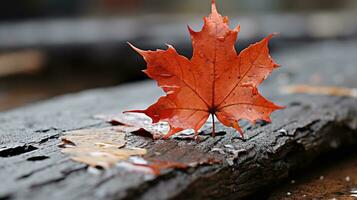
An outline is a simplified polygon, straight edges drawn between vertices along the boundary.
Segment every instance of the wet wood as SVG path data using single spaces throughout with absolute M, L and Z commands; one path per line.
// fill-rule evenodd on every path
M 206 160 L 205 154 L 222 162 L 214 164 L 207 162 L 185 170 L 166 170 L 159 176 L 128 172 L 116 167 L 104 172 L 99 173 L 82 164 L 71 161 L 68 156 L 61 153 L 58 147 L 60 137 L 66 131 L 88 128 L 103 127 L 110 125 L 92 116 L 99 114 L 114 114 L 126 109 L 143 108 L 152 103 L 161 93 L 153 81 L 143 82 L 106 89 L 101 89 L 68 95 L 0 114 L 0 199 L 215 199 L 237 199 L 269 190 L 284 180 L 288 179 L 291 173 L 306 170 L 313 160 L 337 149 L 346 148 L 357 144 L 357 102 L 356 98 L 298 94 L 281 94 L 280 89 L 283 85 L 306 84 L 322 86 L 357 87 L 357 70 L 353 61 L 357 54 L 356 41 L 316 43 L 308 46 L 288 49 L 273 56 L 283 67 L 266 81 L 262 90 L 269 98 L 288 107 L 273 114 L 271 124 L 260 122 L 255 125 L 243 123 L 246 138 L 242 140 L 236 132 L 216 124 L 219 134 L 215 137 L 210 137 L 211 128 L 208 122 L 201 133 L 199 142 L 177 137 L 167 141 L 154 141 L 149 138 L 128 134 L 127 139 L 129 144 L 147 149 L 150 153 L 145 158 L 174 158 L 177 162 L 192 163 L 202 159 Z

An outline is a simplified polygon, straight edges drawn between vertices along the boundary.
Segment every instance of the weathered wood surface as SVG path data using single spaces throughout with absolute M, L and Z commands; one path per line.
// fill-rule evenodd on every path
M 106 89 L 101 89 L 63 96 L 54 99 L 0 114 L 0 199 L 238 199 L 275 186 L 283 180 L 288 178 L 290 173 L 304 169 L 317 157 L 335 149 L 357 144 L 357 100 L 349 97 L 332 97 L 297 94 L 293 95 L 284 95 L 279 92 L 280 87 L 287 84 L 308 83 L 320 85 L 337 85 L 349 87 L 357 87 L 356 70 L 357 41 L 317 43 L 301 47 L 295 47 L 277 52 L 274 56 L 283 67 L 266 81 L 262 89 L 265 94 L 287 108 L 272 115 L 272 124 L 245 125 L 246 141 L 241 140 L 237 133 L 220 126 L 218 127 L 222 133 L 214 138 L 208 136 L 210 129 L 208 124 L 203 131 L 200 142 L 189 140 L 172 139 L 167 141 L 152 141 L 151 139 L 127 134 L 128 143 L 148 149 L 150 153 L 159 151 L 162 157 L 177 157 L 178 161 L 194 161 L 209 152 L 223 163 L 201 166 L 185 170 L 166 170 L 158 177 L 123 171 L 115 167 L 101 174 L 89 173 L 85 165 L 71 161 L 67 155 L 62 154 L 57 146 L 60 142 L 58 138 L 66 131 L 87 128 L 109 126 L 102 121 L 92 117 L 97 114 L 113 114 L 130 108 L 143 108 L 151 103 L 161 94 L 153 82 L 143 82 Z M 212 153 L 212 148 L 221 148 L 225 154 Z M 226 147 L 232 145 L 233 149 Z

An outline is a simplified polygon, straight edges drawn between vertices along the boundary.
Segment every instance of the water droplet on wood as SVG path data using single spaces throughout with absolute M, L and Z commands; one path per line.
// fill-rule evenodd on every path
M 288 135 L 288 134 L 287 130 L 283 129 L 279 129 L 281 130 L 278 130 L 278 133 L 282 135 Z
M 234 149 L 234 146 L 230 144 L 226 144 L 228 145 L 224 145 L 224 147 L 231 149 Z
M 211 152 L 217 152 L 223 155 L 225 155 L 225 153 L 223 149 L 219 148 L 213 148 L 212 147 Z
M 345 181 L 348 182 L 352 181 L 351 180 L 350 176 L 346 176 L 348 177 L 345 177 Z

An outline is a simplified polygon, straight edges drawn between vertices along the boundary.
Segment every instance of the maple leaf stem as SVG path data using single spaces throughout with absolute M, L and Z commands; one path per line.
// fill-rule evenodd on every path
M 214 114 L 213 113 L 211 114 L 212 118 L 212 137 L 215 137 L 215 123 Z

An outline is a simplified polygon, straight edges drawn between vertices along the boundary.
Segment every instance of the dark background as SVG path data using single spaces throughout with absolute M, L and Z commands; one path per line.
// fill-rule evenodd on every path
M 175 46 L 179 52 L 187 56 L 191 56 L 191 46 L 186 27 L 187 23 L 197 30 L 202 26 L 202 17 L 210 12 L 210 0 L 183 0 L 179 1 L 153 0 L 32 0 L 16 1 L 2 1 L 0 8 L 0 110 L 6 110 L 32 102 L 62 94 L 93 88 L 112 86 L 127 82 L 140 80 L 146 78 L 139 70 L 145 68 L 145 63 L 126 44 L 127 40 L 144 49 L 165 48 L 163 43 L 169 43 Z M 357 34 L 357 25 L 356 21 L 357 1 L 351 0 L 263 0 L 217 0 L 219 11 L 232 19 L 232 25 L 241 24 L 240 40 L 237 44 L 240 49 L 272 32 L 280 32 L 280 36 L 274 39 L 271 46 L 273 53 L 291 47 L 324 40 L 343 40 L 354 38 Z

